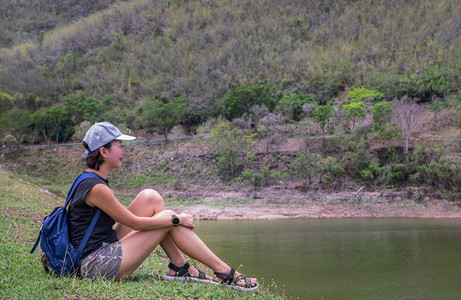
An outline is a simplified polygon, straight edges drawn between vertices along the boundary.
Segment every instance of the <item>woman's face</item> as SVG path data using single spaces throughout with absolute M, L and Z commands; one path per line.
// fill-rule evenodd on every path
M 122 142 L 116 140 L 112 142 L 112 146 L 107 151 L 106 159 L 105 163 L 110 165 L 111 169 L 118 168 L 122 167 L 123 160 L 123 156 L 125 152 L 122 146 Z

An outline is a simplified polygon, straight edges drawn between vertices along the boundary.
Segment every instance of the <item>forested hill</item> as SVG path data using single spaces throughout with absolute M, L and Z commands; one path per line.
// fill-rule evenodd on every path
M 199 124 L 215 116 L 238 117 L 259 101 L 251 98 L 248 105 L 232 112 L 232 87 L 271 99 L 263 102 L 272 112 L 279 100 L 289 93 L 313 100 L 322 106 L 351 87 L 363 87 L 381 92 L 385 100 L 406 96 L 417 98 L 424 102 L 445 98 L 460 90 L 461 60 L 461 3 L 457 0 L 385 0 L 381 1 L 297 0 L 227 0 L 113 1 L 109 0 L 85 1 L 0 0 L 1 11 L 0 56 L 0 137 L 11 134 L 30 143 L 56 136 L 56 128 L 61 128 L 61 138 L 69 138 L 72 132 L 69 124 L 76 125 L 85 120 L 93 122 L 103 119 L 126 125 L 133 130 L 153 130 L 155 122 L 149 121 L 149 116 L 142 113 L 158 105 L 176 102 L 188 106 L 179 122 L 185 125 Z M 80 102 L 91 103 L 90 109 L 77 109 Z M 63 112 L 72 110 L 73 115 L 58 118 Z

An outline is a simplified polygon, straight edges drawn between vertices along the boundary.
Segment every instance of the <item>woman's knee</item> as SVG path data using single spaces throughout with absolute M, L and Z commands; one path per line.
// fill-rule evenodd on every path
M 164 201 L 162 197 L 156 190 L 152 189 L 144 189 L 136 196 L 146 200 L 155 203 L 153 204 L 157 204 L 164 205 Z
M 152 189 L 145 189 L 140 192 L 129 206 L 130 210 L 137 215 L 154 214 L 165 209 L 165 205 L 163 199 L 158 192 Z

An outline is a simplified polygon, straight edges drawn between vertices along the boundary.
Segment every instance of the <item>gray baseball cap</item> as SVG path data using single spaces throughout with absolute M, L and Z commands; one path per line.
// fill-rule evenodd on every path
M 136 139 L 136 137 L 123 134 L 112 124 L 108 122 L 100 122 L 94 124 L 87 132 L 83 140 L 89 147 L 84 154 L 84 158 L 88 154 L 114 140 L 128 141 Z

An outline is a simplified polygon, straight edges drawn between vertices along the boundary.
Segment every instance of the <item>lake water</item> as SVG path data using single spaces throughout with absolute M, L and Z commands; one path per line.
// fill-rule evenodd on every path
M 317 219 L 234 221 L 197 221 L 195 230 L 213 251 L 225 261 L 236 268 L 242 265 L 240 271 L 255 277 L 265 286 L 270 286 L 275 293 L 289 298 L 312 299 L 461 299 L 461 219 L 386 219 L 362 218 L 360 219 Z

